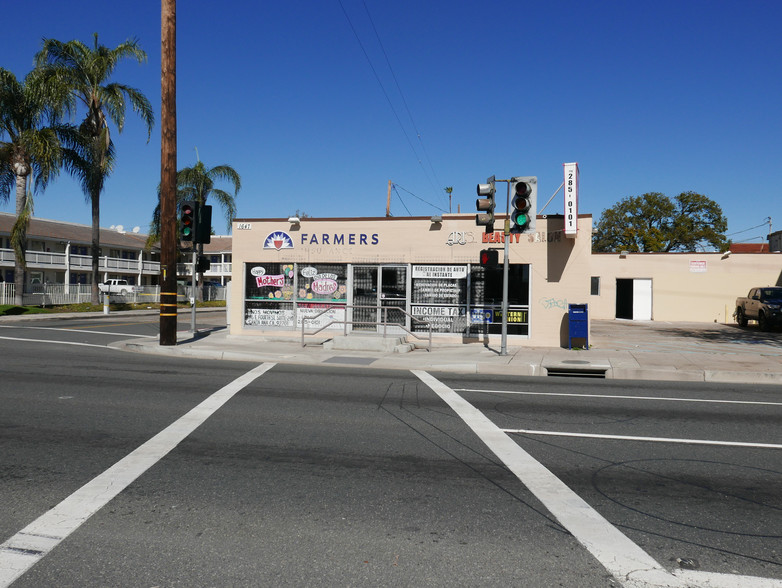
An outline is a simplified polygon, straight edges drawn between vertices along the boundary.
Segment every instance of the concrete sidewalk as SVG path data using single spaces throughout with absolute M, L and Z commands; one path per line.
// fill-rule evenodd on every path
M 431 352 L 420 349 L 407 353 L 388 351 L 345 351 L 324 349 L 323 339 L 310 341 L 302 348 L 299 332 L 284 337 L 230 336 L 222 325 L 223 308 L 198 309 L 198 333 L 179 332 L 177 346 L 160 346 L 156 338 L 121 341 L 113 346 L 127 351 L 237 361 L 358 366 L 387 369 L 416 369 L 462 373 L 498 374 L 526 376 L 565 375 L 587 375 L 616 379 L 699 381 L 733 383 L 782 384 L 782 334 L 763 332 L 753 325 L 743 328 L 734 324 L 647 322 L 591 319 L 590 350 L 571 350 L 560 348 L 509 346 L 507 356 L 500 356 L 500 335 L 491 335 L 488 344 L 446 344 L 434 342 Z M 98 319 L 115 319 L 119 316 L 158 315 L 157 309 L 109 313 L 79 313 L 0 317 L 0 324 L 41 320 Z M 189 325 L 190 309 L 180 309 L 180 329 Z
M 482 344 L 433 344 L 431 352 L 421 348 L 411 352 L 330 350 L 314 339 L 302 347 L 299 335 L 291 333 L 291 337 L 230 336 L 225 329 L 202 330 L 194 338 L 191 333 L 179 332 L 177 346 L 160 346 L 155 339 L 124 341 L 118 346 L 129 351 L 225 360 L 303 364 L 349 365 L 385 369 L 415 369 L 450 372 L 531 376 L 560 375 L 587 375 L 616 379 L 632 379 L 782 384 L 782 336 L 778 333 L 762 333 L 755 327 L 697 323 L 671 323 L 592 320 L 590 350 L 509 346 L 507 356 L 500 356 L 500 336 L 491 336 L 489 347 Z

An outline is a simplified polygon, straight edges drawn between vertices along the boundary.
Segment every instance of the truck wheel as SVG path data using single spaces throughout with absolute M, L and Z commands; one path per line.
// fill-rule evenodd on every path
M 769 325 L 764 313 L 761 311 L 758 315 L 758 322 L 759 328 L 763 331 L 768 331 L 769 329 Z
M 748 320 L 744 313 L 743 309 L 739 307 L 736 312 L 736 318 L 738 325 L 742 327 L 746 327 L 748 324 Z
M 120 295 L 122 296 L 126 296 L 127 294 L 127 290 L 123 289 L 120 291 Z

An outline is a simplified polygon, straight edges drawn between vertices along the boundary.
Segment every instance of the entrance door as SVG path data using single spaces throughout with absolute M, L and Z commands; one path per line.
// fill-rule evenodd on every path
M 616 279 L 616 318 L 636 320 L 652 320 L 652 279 L 637 279 Z
M 407 266 L 382 266 L 381 270 L 380 293 L 380 306 L 389 310 L 384 311 L 381 320 L 384 318 L 390 323 L 404 324 L 409 330 L 409 319 L 405 313 L 391 309 L 396 308 L 407 311 Z M 398 327 L 388 327 L 386 332 L 402 334 L 404 330 Z M 383 332 L 383 327 L 379 326 L 379 332 Z
M 375 331 L 376 327 L 378 300 L 378 266 L 353 266 L 353 290 L 352 329 L 359 331 Z
M 408 317 L 401 312 L 391 310 L 383 311 L 383 309 L 400 308 L 407 311 L 407 266 L 353 266 L 353 305 L 364 308 L 353 308 L 353 330 L 359 330 L 383 332 L 383 325 L 376 325 L 386 315 L 388 322 L 405 324 L 409 329 Z M 395 333 L 403 333 L 400 328 L 388 328 L 386 332 Z M 363 324 L 355 324 L 357 321 Z
M 648 321 L 652 319 L 652 279 L 633 279 L 633 320 L 643 320 Z

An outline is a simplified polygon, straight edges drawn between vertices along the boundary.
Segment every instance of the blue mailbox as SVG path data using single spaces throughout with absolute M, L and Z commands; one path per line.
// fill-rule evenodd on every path
M 589 349 L 588 334 L 588 304 L 568 304 L 568 319 L 569 327 L 568 348 L 572 350 L 572 340 L 575 338 L 583 338 L 585 341 L 584 349 Z

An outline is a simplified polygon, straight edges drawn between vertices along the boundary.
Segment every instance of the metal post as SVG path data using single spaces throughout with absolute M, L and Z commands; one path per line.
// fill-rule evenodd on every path
M 192 304 L 191 311 L 191 331 L 195 337 L 196 329 L 196 302 L 197 298 L 196 287 L 197 289 L 196 280 L 197 254 L 195 245 L 193 246 L 192 261 L 191 294 L 192 294 L 191 303 Z
M 503 234 L 504 246 L 503 279 L 502 319 L 501 342 L 501 347 L 500 356 L 507 356 L 507 326 L 508 304 L 509 259 L 510 225 L 509 211 L 510 195 L 510 181 L 507 184 L 506 215 Z

